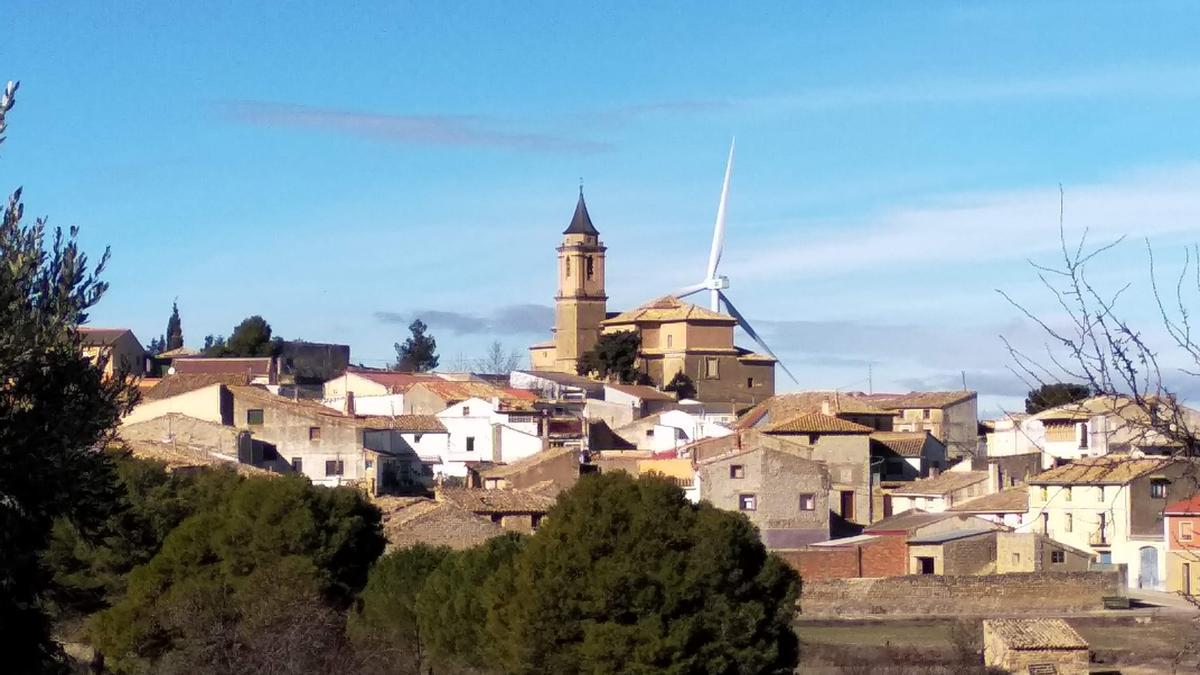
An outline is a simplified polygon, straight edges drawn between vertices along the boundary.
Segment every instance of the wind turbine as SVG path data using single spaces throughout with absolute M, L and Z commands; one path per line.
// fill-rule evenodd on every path
M 723 248 L 726 224 L 729 189 L 734 158 L 735 140 L 731 140 L 731 145 L 726 165 L 708 264 L 705 278 L 700 282 L 684 288 L 674 294 L 676 298 L 683 298 L 704 290 L 709 290 L 709 308 L 715 312 L 720 312 L 722 303 L 730 315 L 737 320 L 739 326 L 769 355 L 775 359 L 778 364 L 793 381 L 798 384 L 797 380 L 732 303 L 724 292 L 730 285 L 728 277 L 717 274 Z

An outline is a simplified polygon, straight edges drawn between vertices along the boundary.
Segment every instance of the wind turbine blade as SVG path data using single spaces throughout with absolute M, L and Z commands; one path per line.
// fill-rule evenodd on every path
M 682 298 L 696 293 L 707 288 L 707 284 L 702 282 L 695 284 L 683 288 L 673 293 L 673 296 L 677 298 Z
M 777 363 L 794 383 L 799 384 L 797 379 L 778 357 L 768 346 L 751 326 L 746 318 L 740 313 L 723 292 L 719 292 L 720 297 L 729 313 L 735 318 L 743 329 L 767 354 L 776 359 Z
M 722 252 L 725 232 L 729 189 L 734 157 L 735 139 L 731 139 L 731 145 L 727 161 L 716 219 L 707 272 L 707 279 L 715 279 Z

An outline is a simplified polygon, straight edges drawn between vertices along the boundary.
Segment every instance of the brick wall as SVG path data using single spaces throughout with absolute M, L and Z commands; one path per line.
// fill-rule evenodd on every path
M 783 560 L 798 571 L 803 580 L 840 579 L 867 577 L 897 576 L 905 574 L 907 545 L 903 536 L 882 536 L 858 545 L 841 547 L 813 547 L 802 549 L 775 551 Z
M 1002 612 L 1065 611 L 1088 611 L 1102 608 L 1102 597 L 1123 594 L 1124 584 L 1118 572 L 1024 573 L 982 576 L 952 576 L 918 575 L 884 578 L 804 580 L 798 605 L 799 612 L 804 615 L 925 614 L 973 615 Z

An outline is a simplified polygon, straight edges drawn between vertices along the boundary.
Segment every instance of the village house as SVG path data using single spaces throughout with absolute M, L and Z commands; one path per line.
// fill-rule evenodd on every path
M 928 431 L 945 445 L 950 460 L 973 456 L 978 448 L 978 417 L 977 394 L 971 390 L 946 392 L 914 392 L 902 395 L 863 395 L 872 405 L 893 412 L 892 430 L 909 432 Z
M 1098 457 L 1112 453 L 1126 454 L 1135 451 L 1150 455 L 1169 454 L 1173 449 L 1172 444 L 1151 428 L 1147 411 L 1132 399 L 1116 396 L 1099 396 L 1046 410 L 1024 420 L 1021 425 L 1022 434 L 1043 454 L 1043 468 L 1051 468 L 1079 458 Z M 1181 413 L 1195 419 L 1198 413 L 1180 405 Z
M 700 440 L 727 436 L 734 433 L 726 427 L 682 410 L 671 410 L 650 415 L 609 431 L 603 438 L 598 433 L 593 436 L 593 447 L 598 450 L 613 450 L 632 449 L 662 452 L 677 449 Z
M 1053 618 L 1031 619 L 988 619 L 983 621 L 983 647 L 985 666 L 1011 673 L 1041 673 L 1061 675 L 1085 675 L 1091 671 L 1088 644 L 1065 620 Z
M 803 580 L 863 578 L 877 578 L 906 575 L 907 543 L 903 537 L 868 534 L 854 536 L 813 543 L 802 548 L 774 551 L 798 572 Z
M 545 516 L 555 504 L 555 497 L 530 490 L 463 488 L 441 487 L 435 491 L 435 499 L 439 502 L 449 503 L 460 509 L 487 519 L 503 528 L 504 530 L 529 534 L 537 530 Z
M 533 391 L 543 400 L 583 403 L 586 399 L 600 400 L 604 395 L 604 383 L 599 381 L 571 373 L 560 372 L 551 370 L 515 370 L 510 373 L 508 385 L 512 388 Z
M 860 397 L 834 391 L 811 391 L 777 395 L 765 400 L 746 411 L 733 426 L 740 429 L 763 429 L 798 416 L 813 413 L 820 413 L 867 427 L 874 431 L 893 431 L 894 411 L 885 410 Z
M 946 512 L 976 516 L 1016 530 L 1021 529 L 1030 523 L 1028 497 L 1029 489 L 1027 485 L 1022 484 L 1013 487 L 1009 487 L 997 492 L 961 501 L 946 509 Z
M 145 349 L 130 329 L 118 328 L 110 329 L 81 326 L 77 329 L 81 337 L 82 355 L 93 364 L 99 367 L 106 378 L 110 378 L 119 373 L 125 373 L 138 378 L 147 372 L 147 355 Z
M 477 546 L 496 536 L 504 534 L 505 530 L 491 519 L 477 515 L 450 502 L 421 498 L 385 498 L 375 501 L 382 513 L 382 527 L 387 543 L 387 552 L 420 544 L 436 547 L 445 546 L 455 550 L 463 550 Z
M 178 357 L 173 360 L 166 375 L 183 375 L 242 374 L 246 375 L 250 384 L 263 385 L 277 385 L 279 376 L 278 359 L 273 357 Z
M 1032 477 L 1029 482 L 1029 526 L 1057 541 L 1091 553 L 1099 563 L 1126 564 L 1130 587 L 1161 590 L 1165 576 L 1164 511 L 1169 503 L 1194 494 L 1196 486 L 1190 477 L 1196 466 L 1188 460 L 1136 455 L 1111 454 L 1101 457 L 1083 458 Z
M 432 463 L 447 454 L 447 431 L 435 416 L 374 417 L 358 415 L 352 410 L 337 411 L 314 402 L 280 397 L 259 386 L 223 382 L 248 376 L 235 373 L 208 373 L 196 375 L 173 375 L 163 379 L 122 422 L 121 436 L 166 439 L 182 436 L 189 446 L 206 446 L 219 453 L 235 455 L 239 461 L 275 471 L 304 473 L 315 484 L 331 486 L 352 484 L 374 494 L 392 490 L 425 490 L 433 481 Z
M 919 510 L 932 513 L 937 513 L 949 510 L 955 504 L 990 493 L 988 472 L 982 471 L 948 471 L 934 477 L 914 481 L 892 489 L 885 501 L 885 513 L 900 513 L 911 510 Z
M 1167 542 L 1166 591 L 1192 597 L 1200 594 L 1200 493 L 1187 499 L 1175 502 L 1164 508 L 1164 538 Z
M 757 526 L 764 543 L 768 548 L 793 548 L 829 538 L 830 516 L 829 506 L 830 484 L 829 472 L 823 463 L 808 458 L 793 445 L 770 447 L 754 444 L 748 444 L 741 447 L 734 446 L 724 453 L 695 460 L 695 466 L 700 498 L 719 508 L 743 513 Z
M 595 468 L 581 463 L 580 452 L 576 447 L 561 447 L 541 451 L 510 463 L 491 467 L 478 471 L 478 482 L 486 489 L 531 489 L 542 494 L 555 495 L 574 486 L 581 474 Z
M 875 431 L 869 436 L 871 460 L 873 471 L 880 481 L 909 481 L 938 475 L 947 464 L 946 446 L 928 431 L 910 432 L 891 432 Z
M 404 405 L 404 393 L 415 384 L 440 379 L 432 375 L 393 371 L 348 368 L 341 374 L 324 382 L 323 387 L 323 402 L 328 406 L 339 409 L 344 407 L 347 394 L 354 396 L 356 410 L 362 414 L 377 415 L 399 415 L 407 411 Z
M 511 463 L 539 452 L 550 447 L 549 437 L 550 425 L 533 406 L 523 402 L 503 401 L 497 396 L 490 399 L 470 398 L 454 403 L 435 415 L 449 432 L 450 448 L 437 470 L 449 476 L 466 477 L 468 465 L 476 465 L 482 462 Z M 410 397 L 424 385 L 415 385 L 409 392 Z
M 981 422 L 984 431 L 984 454 L 989 457 L 1000 457 L 1019 454 L 1040 453 L 1040 449 L 1025 432 L 1022 425 L 1029 415 L 1022 413 L 1009 413 L 999 418 Z
M 941 575 L 975 575 L 993 573 L 995 569 L 996 553 L 996 530 L 991 526 L 982 524 L 976 527 L 910 536 L 908 540 L 908 570 L 910 574 Z
M 906 547 L 903 555 L 888 557 L 891 567 L 879 569 L 889 573 L 882 576 L 897 576 L 909 574 L 945 574 L 947 555 L 950 560 L 950 569 L 957 570 L 970 568 L 982 571 L 975 563 L 978 559 L 977 549 L 991 550 L 994 561 L 995 544 L 968 541 L 982 533 L 1003 530 L 1002 526 L 986 520 L 966 515 L 946 513 L 928 513 L 920 511 L 906 511 L 883 519 L 866 528 L 863 534 L 903 541 Z M 950 544 L 948 555 L 945 544 Z M 914 541 L 918 549 L 913 550 Z
M 870 427 L 822 413 L 809 413 L 798 415 L 772 424 L 764 429 L 762 433 L 787 439 L 813 448 L 812 458 L 827 463 L 836 502 L 832 507 L 841 519 L 849 523 L 866 524 L 873 520 L 872 483 L 870 468 L 870 434 L 874 432 Z
M 996 574 L 1036 572 L 1078 572 L 1091 569 L 1092 555 L 1088 552 L 1057 542 L 1042 534 L 1033 532 L 1009 532 L 997 531 L 995 535 L 996 539 Z

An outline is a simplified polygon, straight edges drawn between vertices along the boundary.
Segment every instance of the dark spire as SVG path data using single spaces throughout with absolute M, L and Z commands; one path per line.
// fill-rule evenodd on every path
M 570 224 L 563 234 L 580 234 L 585 235 L 598 236 L 599 232 L 595 229 L 589 216 L 584 198 L 581 183 L 579 196 L 576 208 Z

